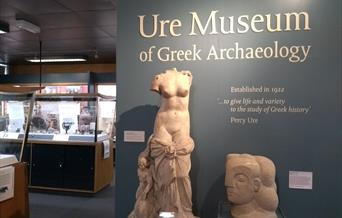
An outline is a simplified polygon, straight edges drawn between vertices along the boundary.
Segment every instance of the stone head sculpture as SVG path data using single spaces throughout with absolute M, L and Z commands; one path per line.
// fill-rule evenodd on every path
M 261 156 L 255 156 L 247 154 L 229 154 L 226 158 L 226 172 L 225 183 L 228 199 L 232 204 L 231 212 L 234 218 L 275 218 L 277 217 L 275 212 L 278 205 L 278 199 L 276 191 L 275 176 L 276 171 L 273 162 L 268 158 Z

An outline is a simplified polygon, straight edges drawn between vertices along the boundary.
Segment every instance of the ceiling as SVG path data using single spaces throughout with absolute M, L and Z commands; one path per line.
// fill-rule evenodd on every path
M 42 56 L 79 55 L 84 55 L 88 57 L 88 63 L 115 63 L 116 33 L 116 13 L 116 0 L 0 0 L 0 22 L 7 22 L 10 26 L 10 32 L 5 34 L 0 34 L 0 63 L 7 63 L 13 65 L 27 63 L 24 58 L 33 57 L 39 57 L 40 45 L 40 40 L 42 43 Z M 18 18 L 27 20 L 37 25 L 41 28 L 41 32 L 36 34 L 31 33 L 16 27 L 16 21 Z

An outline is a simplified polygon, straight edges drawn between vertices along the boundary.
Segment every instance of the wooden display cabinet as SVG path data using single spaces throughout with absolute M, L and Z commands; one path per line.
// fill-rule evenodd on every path
M 27 177 L 28 179 L 26 164 L 24 163 L 18 163 L 13 165 L 15 168 L 14 191 L 14 197 L 10 199 L 0 202 L 0 217 L 3 218 L 29 218 L 29 206 Z
M 14 166 L 14 184 L 13 188 L 14 194 L 12 198 L 0 202 L 0 218 L 29 218 L 28 185 L 27 165 L 21 161 L 24 147 L 27 141 L 28 132 L 28 128 L 32 111 L 35 93 L 34 92 L 41 87 L 15 87 L 3 85 L 0 88 L 0 143 L 1 167 Z M 3 178 L 2 183 L 6 183 L 6 179 Z
M 95 94 L 48 94 L 44 95 L 36 95 L 31 121 L 30 131 L 23 156 L 25 161 L 29 163 L 29 188 L 52 190 L 94 193 L 111 184 L 113 176 L 113 153 L 112 130 L 114 122 L 115 108 L 115 99 L 111 97 Z M 104 157 L 104 150 L 106 150 L 106 157 Z
M 60 142 L 50 143 L 38 141 L 30 141 L 27 146 L 24 157 L 29 164 L 29 188 L 39 189 L 76 192 L 95 193 L 107 186 L 111 184 L 113 176 L 113 143 L 110 141 L 109 157 L 104 159 L 104 147 L 102 141 L 94 143 L 74 143 L 64 143 Z

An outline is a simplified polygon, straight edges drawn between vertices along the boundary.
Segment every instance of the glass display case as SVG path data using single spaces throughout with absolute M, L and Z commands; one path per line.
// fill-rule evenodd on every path
M 28 138 L 23 159 L 28 163 L 29 169 L 29 187 L 36 189 L 73 192 L 78 192 L 95 193 L 111 184 L 113 176 L 113 144 L 112 137 L 115 109 L 115 101 L 113 97 L 109 97 L 97 94 L 36 94 L 32 113 Z
M 0 89 L 0 155 L 0 164 L 1 166 L 14 163 L 12 162 L 21 161 L 22 156 L 25 143 L 26 145 L 28 127 L 29 119 L 30 119 L 35 95 L 34 92 L 25 93 L 17 92 L 15 93 L 5 92 Z
M 29 140 L 57 141 L 84 142 L 95 142 L 105 140 L 112 137 L 115 112 L 115 101 L 113 97 L 106 96 L 98 94 L 37 94 L 35 100 L 31 119 L 31 123 L 29 136 Z

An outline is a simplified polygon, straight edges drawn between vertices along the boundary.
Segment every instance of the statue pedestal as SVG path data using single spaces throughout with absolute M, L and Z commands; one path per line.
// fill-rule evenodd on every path
M 231 204 L 227 201 L 219 201 L 218 204 L 218 209 L 217 218 L 234 218 L 230 213 Z M 285 218 L 284 212 L 283 211 L 279 209 L 279 206 L 278 209 L 276 211 L 277 217 L 280 218 Z

